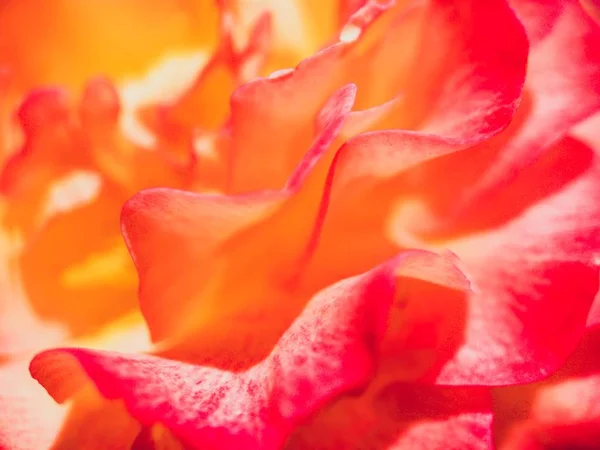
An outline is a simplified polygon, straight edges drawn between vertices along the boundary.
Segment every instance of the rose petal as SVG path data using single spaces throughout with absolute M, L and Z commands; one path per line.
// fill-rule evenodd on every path
M 295 195 L 306 174 L 339 132 L 353 102 L 355 87 L 347 86 L 335 94 L 323 110 L 323 121 L 319 136 L 292 178 L 287 189 L 276 192 L 259 192 L 246 196 L 230 197 L 217 195 L 195 194 L 165 189 L 142 191 L 125 204 L 122 214 L 123 231 L 140 276 L 140 296 L 141 306 L 154 340 L 161 340 L 170 335 L 187 332 L 189 327 L 199 329 L 193 312 L 200 309 L 208 327 L 214 327 L 216 318 L 209 324 L 210 315 L 218 314 L 245 314 L 248 307 L 258 308 L 262 297 L 275 295 L 272 290 L 265 293 L 265 278 L 276 278 L 274 289 L 280 290 L 290 276 L 286 271 L 292 270 L 297 273 L 296 261 L 302 257 L 311 239 L 318 208 L 318 198 Z M 264 221 L 283 207 L 287 208 L 256 231 L 252 231 L 252 225 Z M 269 257 L 258 261 L 255 255 L 266 252 L 266 246 L 271 246 Z M 302 211 L 304 218 L 298 222 L 296 211 Z M 254 234 L 254 238 L 239 235 L 243 232 Z M 241 241 L 237 246 L 231 240 L 235 238 Z M 223 305 L 222 298 L 227 298 L 230 303 Z M 279 248 L 272 248 L 274 241 Z M 251 302 L 248 296 L 256 296 Z M 292 234 L 295 240 L 287 239 Z
M 351 45 L 342 43 L 329 47 L 304 61 L 295 69 L 287 73 L 246 83 L 236 90 L 231 98 L 232 122 L 231 176 L 229 189 L 233 192 L 243 192 L 267 188 L 281 188 L 302 157 L 314 137 L 313 124 L 319 110 L 335 89 L 344 84 L 342 76 L 345 49 Z M 370 5 L 369 10 L 375 11 L 370 18 L 362 27 L 368 27 L 372 21 L 390 5 Z M 262 123 L 262 132 L 258 133 L 256 123 Z M 315 79 L 322 80 L 317 84 L 313 83 Z M 280 114 L 285 109 L 288 114 Z
M 523 190 L 539 201 L 507 225 L 463 240 L 438 242 L 438 246 L 449 247 L 455 251 L 475 278 L 477 292 L 471 296 L 466 343 L 438 378 L 440 383 L 463 384 L 498 384 L 533 381 L 549 374 L 560 366 L 572 351 L 582 333 L 591 303 L 598 287 L 598 250 L 600 242 L 598 187 L 599 173 L 598 157 L 582 143 L 570 138 L 557 143 L 556 151 L 536 169 L 522 172 L 523 184 L 507 192 L 507 203 L 521 201 Z M 436 141 L 423 135 L 388 132 L 382 135 L 398 139 L 386 154 L 385 140 L 381 138 L 378 146 L 365 146 L 360 163 L 343 165 L 343 153 L 339 158 L 340 183 L 344 184 L 344 166 L 349 178 L 336 197 L 336 179 L 334 175 L 332 199 L 322 227 L 320 239 L 302 279 L 302 283 L 319 285 L 362 270 L 363 266 L 389 256 L 401 245 L 410 245 L 409 239 L 397 234 L 404 224 L 392 222 L 392 199 L 409 200 L 410 190 L 403 190 L 402 182 L 377 185 L 381 180 L 372 175 L 384 176 L 395 169 L 394 162 L 402 169 L 400 156 L 406 154 L 406 164 L 418 159 L 409 152 L 423 144 L 423 150 L 414 154 L 426 158 L 422 152 L 442 152 L 460 149 L 459 143 Z M 374 144 L 364 135 L 348 142 L 348 146 L 362 142 Z M 354 153 L 348 152 L 349 162 L 353 154 L 361 156 L 358 144 Z M 356 204 L 368 204 L 369 208 L 363 212 Z M 366 156 L 381 149 L 381 157 Z
M 74 134 L 70 101 L 65 91 L 58 89 L 40 89 L 29 94 L 20 107 L 18 113 L 20 123 L 25 133 L 25 142 L 22 148 L 11 156 L 2 167 L 0 175 L 0 189 L 4 195 L 8 196 L 13 200 L 10 205 L 8 223 L 17 225 L 27 232 L 43 221 L 42 213 L 50 183 L 76 169 L 87 170 L 93 167 L 90 156 L 86 151 L 78 151 L 78 141 Z
M 90 77 L 102 73 L 116 77 L 139 75 L 168 51 L 183 52 L 199 47 L 210 52 L 218 37 L 217 22 L 219 10 L 210 2 L 195 2 L 174 3 L 168 0 L 154 2 L 150 9 L 145 2 L 139 0 L 109 1 L 100 0 L 84 5 L 67 1 L 62 1 L 39 5 L 34 1 L 12 3 L 3 7 L 0 13 L 0 42 L 6 43 L 0 48 L 0 62 L 13 67 L 21 88 L 25 90 L 43 84 L 61 83 L 68 87 L 78 89 Z M 32 9 L 40 13 L 31 16 Z
M 445 135 L 477 131 L 472 137 L 481 139 L 494 135 L 509 123 L 519 101 L 524 81 L 527 62 L 528 45 L 524 30 L 512 11 L 504 1 L 482 2 L 465 0 L 457 1 L 440 0 L 431 2 L 425 16 L 426 25 L 422 31 L 423 35 L 412 78 L 406 89 L 405 105 L 409 109 L 418 129 L 429 132 Z M 501 34 L 506 38 L 496 39 Z
M 551 377 L 541 382 L 507 388 L 499 388 L 494 390 L 496 425 L 498 440 L 502 449 L 521 449 L 526 442 L 531 448 L 595 448 L 600 437 L 599 431 L 600 413 L 598 397 L 600 390 L 600 368 L 596 356 L 600 348 L 600 328 L 589 328 L 577 350 L 569 359 L 564 366 Z
M 595 0 L 580 0 L 580 2 L 583 7 L 590 15 L 596 22 L 600 23 L 600 4 Z
M 523 22 L 533 43 L 529 59 L 524 97 L 514 120 L 504 132 L 493 140 L 462 155 L 450 157 L 419 175 L 425 184 L 443 174 L 446 181 L 444 185 L 420 185 L 429 203 L 439 216 L 437 226 L 425 221 L 421 228 L 436 227 L 458 234 L 496 225 L 498 221 L 497 212 L 505 209 L 497 206 L 497 197 L 522 171 L 538 162 L 554 143 L 576 124 L 600 109 L 600 27 L 590 19 L 575 0 L 564 1 L 543 1 L 516 0 L 510 2 Z M 496 212 L 486 209 L 485 205 L 492 206 Z
M 234 89 L 241 83 L 250 79 L 258 77 L 261 73 L 271 41 L 272 29 L 270 15 L 265 13 L 257 18 L 250 31 L 248 42 L 238 49 L 232 41 L 231 30 L 225 25 L 224 35 L 215 54 L 201 71 L 191 86 L 181 95 L 164 108 L 163 117 L 170 124 L 185 128 L 190 132 L 215 128 L 224 124 L 229 114 L 229 99 Z
M 508 384 L 530 382 L 549 375 L 564 363 L 583 334 L 588 313 L 598 289 L 599 266 L 597 257 L 600 246 L 600 215 L 599 202 L 600 158 L 594 153 L 591 163 L 577 178 L 529 208 L 507 224 L 489 231 L 461 239 L 444 243 L 457 253 L 465 265 L 465 270 L 474 280 L 476 293 L 472 294 L 470 312 L 464 345 L 453 360 L 442 372 L 438 379 L 440 383 Z M 572 139 L 561 141 L 562 151 L 574 158 L 574 150 L 583 151 L 584 157 L 589 158 L 590 149 Z M 539 176 L 538 180 L 544 180 L 565 169 L 561 159 L 556 159 Z
M 16 254 L 18 250 L 17 240 L 2 230 L 0 234 L 0 360 L 4 357 L 38 349 L 43 346 L 59 344 L 67 334 L 65 329 L 57 324 L 42 320 L 32 309 L 28 301 L 23 288 L 21 274 L 17 264 Z
M 389 117 L 373 126 L 380 128 L 423 128 L 434 133 L 460 133 L 477 130 L 481 138 L 494 134 L 508 124 L 522 88 L 526 62 L 527 43 L 521 26 L 504 2 L 487 2 L 485 8 L 476 7 L 477 1 L 435 2 L 428 8 L 390 8 L 390 4 L 369 2 L 351 18 L 338 43 L 326 48 L 288 73 L 249 83 L 237 89 L 232 98 L 232 128 L 233 138 L 231 191 L 236 192 L 264 188 L 277 188 L 283 184 L 312 137 L 312 119 L 331 91 L 341 84 L 350 81 L 358 85 L 358 108 L 369 108 L 406 94 L 389 113 Z M 512 39 L 499 41 L 495 29 L 497 25 Z M 419 37 L 440 36 L 440 29 L 444 31 L 444 37 L 432 43 Z M 397 42 L 404 42 L 402 53 L 398 54 Z M 430 32 L 427 23 L 436 28 L 435 33 Z M 259 131 L 255 125 L 258 121 L 264 126 Z M 347 38 L 350 32 L 355 34 L 354 39 Z M 283 110 L 289 110 L 286 115 L 279 114 Z M 260 162 L 255 156 L 260 153 Z
M 45 320 L 62 322 L 74 336 L 92 332 L 104 323 L 133 308 L 135 304 L 135 271 L 120 235 L 119 218 L 120 207 L 129 196 L 140 188 L 160 184 L 181 186 L 181 175 L 160 154 L 124 144 L 117 128 L 120 109 L 118 94 L 109 80 L 99 78 L 90 81 L 77 105 L 72 105 L 65 92 L 57 89 L 48 89 L 32 92 L 18 111 L 26 138 L 23 148 L 13 156 L 2 172 L 0 182 L 4 195 L 2 217 L 3 226 L 10 232 L 23 234 L 24 245 L 15 258 L 22 281 L 23 294 L 33 312 Z M 74 226 L 86 228 L 86 233 L 73 233 Z
M 71 405 L 60 430 L 57 434 L 51 448 L 58 450 L 67 450 L 75 448 L 84 448 L 92 450 L 101 450 L 109 448 L 116 450 L 129 450 L 140 429 L 139 423 L 129 415 L 121 401 L 108 401 L 102 397 L 93 388 L 88 386 L 77 394 L 71 401 Z
M 337 396 L 366 387 L 373 376 L 379 346 L 384 344 L 386 337 L 386 323 L 395 303 L 396 283 L 401 283 L 404 276 L 418 274 L 429 282 L 464 288 L 466 281 L 452 264 L 447 265 L 445 258 L 422 252 L 409 252 L 365 274 L 342 281 L 315 296 L 291 327 L 286 331 L 268 357 L 246 371 L 234 372 L 192 365 L 146 355 L 130 355 L 73 348 L 50 350 L 37 355 L 31 363 L 30 371 L 57 401 L 63 401 L 83 387 L 86 375 L 91 379 L 103 395 L 110 399 L 122 398 L 132 415 L 146 426 L 162 423 L 191 448 L 279 448 L 296 426 Z M 450 269 L 428 271 L 429 267 Z
M 291 449 L 320 449 L 359 448 L 399 450 L 404 449 L 492 449 L 491 428 L 492 419 L 490 395 L 486 390 L 475 388 L 448 388 L 402 384 L 394 384 L 366 398 L 349 398 L 336 402 L 300 428 L 291 438 L 287 445 Z
M 402 175 L 410 168 L 449 153 L 459 152 L 478 142 L 471 139 L 471 133 L 447 137 L 409 131 L 389 130 L 362 134 L 348 141 L 338 152 L 329 170 L 330 192 L 326 191 L 327 213 L 323 221 L 318 243 L 311 256 L 308 267 L 301 280 L 307 286 L 328 284 L 339 278 L 363 271 L 394 254 L 400 245 L 414 247 L 410 242 L 395 242 L 390 223 L 395 203 L 407 195 L 403 190 Z M 369 208 L 355 207 L 368 201 Z
M 27 359 L 21 359 L 0 365 L 0 417 L 0 450 L 36 450 L 50 447 L 66 413 L 65 407 L 58 405 L 51 401 L 41 388 L 27 374 Z
M 289 1 L 284 5 L 276 0 L 259 0 L 249 3 L 242 0 L 221 0 L 231 24 L 235 44 L 238 48 L 244 46 L 246 41 L 251 40 L 252 26 L 262 14 L 268 13 L 271 17 L 273 32 L 273 44 L 267 62 L 267 73 L 286 67 L 294 66 L 302 59 L 313 54 L 320 49 L 329 37 L 335 33 L 340 26 L 336 16 L 338 6 L 336 1 L 321 2 L 317 0 Z

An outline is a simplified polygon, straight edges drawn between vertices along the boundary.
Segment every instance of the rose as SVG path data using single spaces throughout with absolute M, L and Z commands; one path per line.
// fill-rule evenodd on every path
M 57 398 L 74 388 L 64 376 L 56 386 L 40 370 L 54 360 L 53 371 L 83 368 L 105 397 L 122 398 L 133 416 L 148 426 L 160 421 L 188 445 L 276 446 L 290 435 L 289 446 L 327 447 L 357 446 L 378 436 L 378 445 L 448 445 L 488 445 L 490 438 L 489 390 L 477 386 L 534 381 L 558 368 L 575 348 L 597 285 L 597 210 L 592 206 L 573 216 L 569 210 L 592 200 L 582 193 L 595 193 L 596 166 L 588 148 L 573 139 L 558 140 L 576 123 L 597 110 L 594 56 L 559 52 L 574 35 L 567 32 L 588 27 L 575 48 L 593 47 L 596 29 L 575 4 L 517 7 L 532 44 L 524 101 L 510 127 L 490 140 L 508 121 L 520 92 L 524 45 L 519 26 L 507 6 L 500 2 L 471 10 L 446 31 L 455 38 L 447 60 L 458 62 L 455 69 L 441 74 L 436 56 L 421 63 L 421 80 L 442 80 L 435 99 L 415 86 L 404 99 L 348 116 L 355 91 L 349 85 L 336 92 L 318 115 L 316 142 L 295 172 L 277 157 L 276 146 L 301 151 L 300 136 L 311 136 L 305 123 L 319 110 L 324 92 L 304 88 L 315 79 L 334 85 L 354 56 L 347 48 L 360 47 L 369 36 L 322 51 L 287 78 L 253 82 L 235 91 L 232 104 L 233 174 L 225 187 L 232 192 L 275 187 L 283 174 L 292 173 L 284 190 L 239 197 L 191 195 L 169 190 L 146 190 L 127 203 L 123 214 L 125 234 L 140 274 L 142 308 L 154 339 L 162 343 L 156 354 L 214 367 L 199 367 L 151 357 L 124 357 L 82 350 L 50 351 L 35 358 L 31 370 Z M 416 246 L 429 248 L 450 247 L 461 257 L 464 270 L 475 286 L 470 294 L 454 257 L 409 251 L 383 264 L 399 247 Z M 361 131 L 388 126 L 417 127 L 431 134 L 389 131 L 360 135 L 347 141 L 338 153 L 332 141 L 348 115 L 340 141 Z M 461 11 L 459 2 L 447 10 L 441 2 L 425 10 L 431 27 Z M 488 25 L 492 16 L 514 37 L 504 48 L 480 22 Z M 277 93 L 301 93 L 284 101 L 303 107 L 283 118 Z M 579 155 L 572 171 L 563 169 L 560 150 L 569 149 Z M 554 222 L 547 228 L 540 248 L 537 225 L 550 214 Z M 419 15 L 412 10 L 391 30 L 406 29 Z M 365 10 L 345 30 L 345 40 L 355 37 Z M 147 427 L 138 434 L 136 445 L 157 437 Z M 253 161 L 252 144 L 270 158 L 257 164 Z M 561 309 L 569 320 L 544 316 L 545 311 Z M 368 201 L 368 215 L 351 207 L 361 200 Z M 225 392 L 216 411 L 206 402 Z M 549 338 L 557 328 L 565 334 L 562 343 Z M 448 173 L 458 167 L 464 168 L 455 184 Z M 538 180 L 556 177 L 550 185 L 535 189 Z M 391 206 L 399 197 L 405 201 L 398 214 Z M 364 273 L 328 288 L 331 282 L 358 273 Z M 384 235 L 386 225 L 405 234 Z M 412 115 L 402 114 L 404 103 L 417 111 Z M 554 71 L 559 56 L 566 75 Z M 358 388 L 365 390 L 358 398 L 346 395 Z M 342 420 L 349 415 L 359 417 L 350 426 Z M 564 94 L 557 100 L 547 94 L 558 89 Z M 259 259 L 257 250 L 268 251 L 269 260 Z M 367 30 L 376 34 L 383 17 Z M 258 120 L 271 131 L 251 126 Z M 494 255 L 495 266 L 482 265 Z M 245 411 L 231 418 L 227 411 Z M 565 305 L 562 294 L 575 300 Z M 198 421 L 185 413 L 192 408 Z M 367 51 L 366 61 L 378 61 Z M 443 187 L 430 183 L 443 178 Z M 296 430 L 310 416 L 312 422 Z M 130 421 L 122 429 L 136 429 Z M 476 105 L 478 114 L 467 114 Z

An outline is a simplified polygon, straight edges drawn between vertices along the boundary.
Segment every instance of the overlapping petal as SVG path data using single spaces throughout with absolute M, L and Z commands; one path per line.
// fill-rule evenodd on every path
M 331 400 L 369 387 L 377 378 L 377 363 L 393 364 L 395 336 L 388 332 L 387 324 L 393 317 L 402 315 L 402 284 L 406 280 L 416 276 L 428 283 L 433 283 L 451 291 L 468 289 L 468 282 L 448 257 L 415 251 L 407 253 L 362 275 L 344 280 L 317 294 L 281 338 L 266 359 L 247 369 L 237 372 L 183 363 L 151 356 L 122 354 L 71 348 L 52 350 L 39 354 L 31 363 L 31 374 L 42 383 L 56 400 L 61 402 L 78 392 L 88 376 L 104 396 L 111 399 L 123 399 L 129 411 L 146 427 L 160 422 L 191 448 L 279 448 L 297 426 Z
M 584 331 L 587 315 L 598 289 L 599 268 L 596 257 L 600 244 L 600 213 L 598 206 L 599 156 L 583 144 L 570 138 L 566 138 L 557 145 L 558 153 L 576 163 L 579 158 L 589 161 L 584 172 L 561 189 L 535 204 L 505 226 L 459 240 L 447 244 L 463 259 L 467 271 L 473 278 L 477 293 L 472 296 L 471 313 L 467 321 L 466 341 L 454 360 L 438 378 L 441 383 L 461 383 L 502 384 L 533 381 L 548 375 L 558 369 L 575 348 Z M 545 179 L 564 170 L 564 159 L 556 156 L 536 180 Z M 526 177 L 534 175 L 530 172 L 522 175 Z
M 560 370 L 544 381 L 527 385 L 495 389 L 494 393 L 496 414 L 496 431 L 499 447 L 503 449 L 590 448 L 597 446 L 600 415 L 598 399 L 600 377 L 597 357 L 600 341 L 598 327 L 590 327 L 577 350 Z M 517 416 L 514 411 L 520 411 Z
M 304 61 L 296 69 L 245 84 L 236 91 L 232 98 L 232 166 L 230 190 L 234 192 L 263 188 L 277 188 L 283 184 L 309 144 L 312 137 L 312 118 L 333 90 L 344 83 L 353 81 L 358 87 L 357 107 L 363 109 L 400 98 L 388 114 L 373 127 L 421 128 L 436 133 L 464 133 L 478 129 L 481 138 L 496 133 L 508 123 L 520 95 L 527 56 L 527 43 L 522 27 L 506 3 L 501 1 L 487 2 L 484 8 L 478 2 L 462 1 L 451 2 L 442 1 L 406 9 L 402 3 L 395 7 L 390 3 L 368 2 L 351 17 L 338 42 Z M 509 39 L 499 41 L 495 27 L 500 27 Z M 279 114 L 291 103 L 296 106 L 285 115 Z M 403 42 L 402 52 L 398 53 L 397 42 Z
M 305 173 L 328 147 L 339 132 L 354 100 L 355 88 L 350 85 L 337 92 L 323 108 L 324 121 L 320 133 L 295 174 L 289 187 L 281 191 L 266 191 L 231 197 L 214 194 L 196 194 L 172 190 L 155 190 L 143 191 L 128 201 L 123 210 L 123 231 L 140 276 L 140 303 L 154 339 L 161 340 L 172 335 L 184 333 L 199 326 L 198 321 L 209 327 L 223 323 L 215 319 L 221 315 L 246 315 L 249 309 L 256 309 L 261 315 L 261 302 L 268 302 L 271 295 L 281 294 L 297 273 L 297 266 L 311 242 L 314 225 L 320 213 L 318 207 L 297 193 Z M 269 256 L 260 261 L 256 260 L 257 252 L 269 252 Z M 267 224 L 254 231 L 251 226 L 270 218 Z M 291 320 L 298 311 L 297 306 L 289 304 L 292 315 L 286 319 Z M 296 216 L 288 212 L 301 210 L 302 220 L 296 222 Z M 194 311 L 203 310 L 203 317 L 195 317 Z
M 106 79 L 98 78 L 89 82 L 80 98 L 74 102 L 64 89 L 51 88 L 35 91 L 26 98 L 18 113 L 26 137 L 22 148 L 11 156 L 1 173 L 3 232 L 19 236 L 23 244 L 14 260 L 22 280 L 23 294 L 38 317 L 63 323 L 71 334 L 79 335 L 96 330 L 99 326 L 135 308 L 135 271 L 120 236 L 119 211 L 124 201 L 140 188 L 158 185 L 182 186 L 186 179 L 186 168 L 173 161 L 165 154 L 140 148 L 124 140 L 119 128 L 120 101 L 113 84 Z M 73 233 L 74 224 L 86 229 L 86 233 Z
M 382 390 L 368 400 L 348 398 L 333 404 L 303 426 L 292 436 L 286 448 L 295 449 L 323 449 L 350 448 L 381 449 L 435 449 L 440 448 L 457 449 L 492 449 L 491 423 L 492 419 L 490 393 L 480 388 L 450 388 L 426 386 L 411 384 L 393 384 Z
M 439 217 L 423 220 L 417 228 L 453 234 L 468 233 L 501 223 L 532 203 L 535 199 L 519 200 L 515 205 L 502 200 L 505 187 L 512 184 L 522 171 L 539 163 L 554 142 L 562 137 L 575 125 L 597 112 L 600 107 L 600 52 L 600 28 L 581 8 L 577 1 L 555 1 L 541 2 L 521 0 L 511 2 L 526 29 L 532 45 L 528 63 L 526 83 L 521 104 L 510 126 L 502 134 L 467 153 L 439 161 L 414 176 L 425 184 L 420 185 L 420 196 Z M 426 182 L 443 176 L 443 185 Z
M 137 317 L 117 341 L 87 339 L 36 355 L 29 371 L 58 402 L 70 401 L 69 413 L 50 424 L 32 405 L 36 389 L 20 381 L 14 394 L 3 383 L 24 367 L 1 366 L 0 402 L 9 402 L 8 418 L 22 413 L 30 425 L 0 433 L 0 446 L 47 447 L 63 421 L 54 448 L 350 448 L 492 448 L 494 440 L 510 448 L 593 444 L 597 422 L 597 370 L 586 359 L 594 349 L 600 265 L 600 157 L 593 122 L 572 128 L 600 109 L 600 32 L 592 6 L 582 1 L 476 0 L 289 2 L 285 8 L 270 0 L 157 2 L 154 9 L 129 0 L 119 6 L 119 20 L 146 25 L 110 32 L 102 28 L 117 6 L 111 0 L 98 7 L 97 17 L 61 1 L 50 14 L 66 32 L 58 34 L 50 23 L 24 22 L 28 1 L 0 12 L 0 32 L 19 44 L 12 48 L 0 45 L 0 64 L 9 63 L 16 72 L 17 90 L 54 80 L 76 90 L 100 67 L 118 83 L 96 77 L 77 99 L 54 87 L 33 92 L 19 109 L 25 142 L 0 175 L 2 226 L 25 237 L 17 275 L 0 294 L 28 296 L 33 310 L 6 316 L 38 325 L 38 316 L 67 324 L 66 335 L 86 335 L 134 308 L 133 267 L 118 236 L 119 207 L 129 195 L 147 187 L 124 204 L 120 226 L 139 276 L 140 306 L 156 347 L 150 349 Z M 533 405 L 526 420 L 504 435 L 501 405 L 522 408 L 502 385 L 529 383 L 512 391 Z M 126 45 L 88 61 L 101 42 L 88 31 L 97 29 L 109 39 L 126 39 Z M 0 351 L 28 348 L 16 334 L 3 334 Z M 86 55 L 67 73 L 61 63 L 74 49 Z M 52 52 L 64 37 L 80 43 L 55 59 Z M 152 73 L 148 68 L 176 50 L 182 59 L 164 62 Z M 48 40 L 32 52 L 36 33 L 46 33 Z M 582 395 L 582 404 L 564 404 L 563 396 Z M 9 148 L 11 132 L 0 135 L 0 145 Z M 257 78 L 283 66 L 297 66 Z M 87 232 L 72 233 L 75 222 Z M 151 31 L 159 17 L 162 28 Z

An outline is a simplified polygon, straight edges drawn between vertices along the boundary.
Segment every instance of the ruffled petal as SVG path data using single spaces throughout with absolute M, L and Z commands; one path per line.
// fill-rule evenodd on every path
M 514 120 L 502 134 L 467 153 L 446 158 L 414 175 L 423 198 L 438 217 L 424 218 L 415 228 L 436 233 L 464 234 L 494 226 L 518 213 L 516 205 L 506 205 L 501 198 L 506 187 L 514 183 L 522 171 L 537 164 L 551 148 L 552 144 L 563 136 L 575 125 L 600 109 L 600 28 L 581 8 L 577 1 L 543 1 L 514 0 L 510 2 L 523 22 L 532 43 L 523 98 Z M 518 200 L 518 205 L 525 208 L 536 200 L 526 196 L 525 200 Z M 431 183 L 430 180 L 443 177 L 444 183 Z
M 315 114 L 330 93 L 343 83 L 352 82 L 358 85 L 357 107 L 362 109 L 399 99 L 385 117 L 370 126 L 374 128 L 420 128 L 431 132 L 449 134 L 477 130 L 481 138 L 494 134 L 507 125 L 516 106 L 523 84 L 528 46 L 523 29 L 508 6 L 502 1 L 487 2 L 485 7 L 478 7 L 479 3 L 467 1 L 446 2 L 440 1 L 425 7 L 406 8 L 403 2 L 393 9 L 391 3 L 368 2 L 354 14 L 340 35 L 340 40 L 303 62 L 294 69 L 248 83 L 237 89 L 232 98 L 232 154 L 231 191 L 236 192 L 264 188 L 277 188 L 283 184 L 301 157 L 313 134 L 312 125 Z M 501 27 L 508 40 L 498 40 L 496 27 Z M 397 42 L 403 42 L 400 54 Z
M 139 273 L 141 308 L 148 322 L 153 339 L 161 340 L 170 335 L 185 333 L 191 328 L 199 329 L 198 320 L 209 328 L 222 321 L 216 319 L 221 315 L 245 315 L 254 307 L 259 315 L 259 302 L 268 302 L 271 296 L 277 297 L 298 269 L 297 263 L 303 256 L 311 238 L 318 209 L 318 196 L 296 195 L 307 173 L 339 132 L 353 102 L 355 91 L 354 86 L 348 86 L 337 92 L 323 109 L 320 134 L 284 190 L 275 192 L 260 192 L 236 197 L 208 194 L 199 194 L 163 189 L 143 191 L 127 202 L 122 213 L 123 232 Z M 256 255 L 269 251 L 268 257 L 257 260 Z M 290 306 L 291 312 L 298 313 L 296 306 Z M 199 318 L 193 311 L 203 310 Z M 266 218 L 275 216 L 264 224 Z M 252 227 L 260 222 L 262 226 Z
M 281 338 L 267 358 L 249 369 L 237 372 L 193 365 L 146 355 L 132 355 L 72 348 L 51 350 L 38 354 L 30 364 L 31 373 L 57 401 L 62 402 L 82 388 L 88 376 L 102 394 L 109 399 L 122 399 L 133 416 L 146 427 L 161 422 L 190 448 L 279 448 L 298 425 L 319 410 L 331 399 L 366 388 L 375 375 L 378 355 L 389 351 L 387 323 L 391 315 L 402 314 L 396 287 L 409 277 L 418 276 L 425 281 L 460 290 L 468 289 L 468 282 L 449 258 L 416 251 L 407 253 L 362 275 L 342 281 L 316 295 Z
M 403 223 L 395 217 L 397 205 L 406 200 L 411 201 L 410 192 L 404 190 L 404 174 L 414 167 L 448 154 L 457 153 L 476 144 L 479 139 L 469 132 L 448 137 L 416 132 L 397 130 L 386 130 L 362 134 L 347 141 L 338 151 L 328 172 L 329 190 L 325 192 L 327 212 L 321 225 L 318 244 L 312 253 L 308 266 L 302 277 L 302 281 L 306 286 L 324 285 L 349 274 L 361 272 L 396 253 L 399 247 L 410 248 L 424 244 L 401 235 Z M 369 208 L 355 207 L 368 201 Z
M 202 131 L 216 128 L 225 125 L 230 112 L 229 100 L 233 91 L 238 85 L 262 74 L 264 64 L 272 45 L 272 23 L 267 12 L 257 17 L 249 31 L 249 36 L 238 47 L 235 42 L 231 23 L 224 17 L 222 21 L 222 37 L 216 52 L 200 72 L 191 86 L 173 101 L 161 108 L 160 113 L 167 125 L 180 127 L 197 134 Z
M 579 176 L 527 209 L 516 218 L 501 227 L 458 240 L 443 243 L 459 255 L 474 282 L 475 290 L 470 302 L 470 310 L 464 344 L 453 361 L 442 372 L 438 379 L 440 383 L 506 384 L 532 382 L 549 375 L 561 366 L 573 351 L 584 332 L 587 316 L 598 289 L 599 269 L 598 253 L 600 249 L 600 158 L 582 143 L 569 137 L 557 144 L 559 155 L 569 156 L 572 161 L 580 157 L 590 161 Z M 546 181 L 565 170 L 564 158 L 555 158 L 534 179 Z

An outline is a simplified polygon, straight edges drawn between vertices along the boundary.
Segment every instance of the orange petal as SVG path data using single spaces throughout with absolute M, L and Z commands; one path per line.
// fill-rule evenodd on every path
M 302 59 L 313 54 L 326 43 L 341 25 L 336 17 L 338 5 L 336 1 L 302 0 L 304 1 L 292 0 L 284 4 L 276 0 L 261 0 L 250 2 L 242 0 L 220 0 L 232 23 L 234 42 L 237 46 L 244 46 L 249 39 L 252 26 L 262 14 L 268 13 L 271 17 L 273 28 L 273 43 L 267 63 L 267 73 L 286 67 L 294 66 Z
M 19 249 L 18 240 L 3 230 L 0 233 L 0 362 L 4 357 L 24 352 L 35 350 L 43 346 L 56 344 L 62 341 L 67 334 L 67 330 L 57 324 L 41 320 L 31 307 L 25 294 L 18 264 L 18 253 Z
M 262 303 L 277 300 L 279 291 L 286 291 L 296 275 L 311 241 L 319 210 L 322 180 L 317 180 L 318 189 L 316 193 L 301 188 L 307 174 L 341 129 L 354 99 L 355 87 L 347 86 L 336 93 L 325 107 L 319 137 L 291 179 L 288 187 L 281 191 L 263 191 L 241 196 L 201 195 L 165 189 L 143 191 L 131 199 L 123 209 L 123 231 L 139 272 L 141 306 L 155 341 L 188 332 L 190 328 L 201 329 L 199 322 L 210 329 L 217 323 L 224 323 L 218 317 L 233 315 L 261 315 Z M 293 319 L 297 306 L 293 301 L 285 311 L 286 321 Z M 199 305 L 202 313 L 196 318 L 191 312 L 198 310 Z M 266 253 L 267 257 L 257 260 L 256 255 Z
M 67 0 L 55 0 L 47 2 L 29 0 L 5 5 L 0 13 L 0 63 L 14 68 L 16 78 L 22 89 L 26 90 L 41 84 L 59 83 L 71 88 L 80 88 L 87 78 L 101 73 L 120 79 L 125 76 L 139 76 L 168 52 L 182 52 L 199 48 L 210 52 L 216 43 L 218 36 L 217 26 L 218 10 L 210 0 L 188 0 L 181 2 L 166 0 L 153 1 L 151 8 L 146 2 L 139 0 L 101 0 L 83 4 Z
M 26 134 L 25 144 L 4 168 L 0 181 L 6 198 L 7 212 L 2 217 L 4 225 L 23 234 L 25 244 L 18 257 L 23 284 L 24 295 L 34 312 L 43 319 L 61 322 L 75 335 L 86 334 L 136 306 L 135 272 L 120 235 L 119 219 L 120 207 L 127 198 L 140 188 L 156 185 L 180 186 L 185 178 L 185 172 L 159 152 L 140 149 L 124 141 L 118 130 L 120 108 L 118 95 L 111 83 L 104 79 L 94 79 L 87 86 L 76 110 L 63 91 L 52 89 L 34 92 L 25 101 L 20 110 L 20 118 Z M 74 232 L 84 226 L 86 233 Z
M 235 91 L 231 99 L 232 111 L 231 131 L 233 140 L 230 158 L 232 166 L 229 190 L 233 193 L 246 192 L 258 189 L 274 189 L 281 188 L 315 137 L 314 122 L 319 110 L 334 91 L 352 78 L 350 65 L 357 56 L 351 52 L 355 44 L 342 42 L 329 47 L 304 61 L 294 70 L 273 74 L 270 78 L 256 80 L 243 85 Z M 361 16 L 365 16 L 361 25 L 365 29 L 389 6 L 372 4 Z
M 52 449 L 61 450 L 68 450 L 76 448 L 83 448 L 93 450 L 102 450 L 110 448 L 116 450 L 129 450 L 138 434 L 141 427 L 137 421 L 131 417 L 122 402 L 108 401 L 104 398 L 91 386 L 88 386 L 71 399 L 69 410 L 53 443 Z
M 242 82 L 257 76 L 262 68 L 271 37 L 271 27 L 268 14 L 259 17 L 251 30 L 247 45 L 238 50 L 234 48 L 228 33 L 224 36 L 216 53 L 202 70 L 193 85 L 188 89 L 172 104 L 167 106 L 164 112 L 165 120 L 189 129 L 213 129 L 224 124 L 229 114 L 229 99 L 234 89 Z

